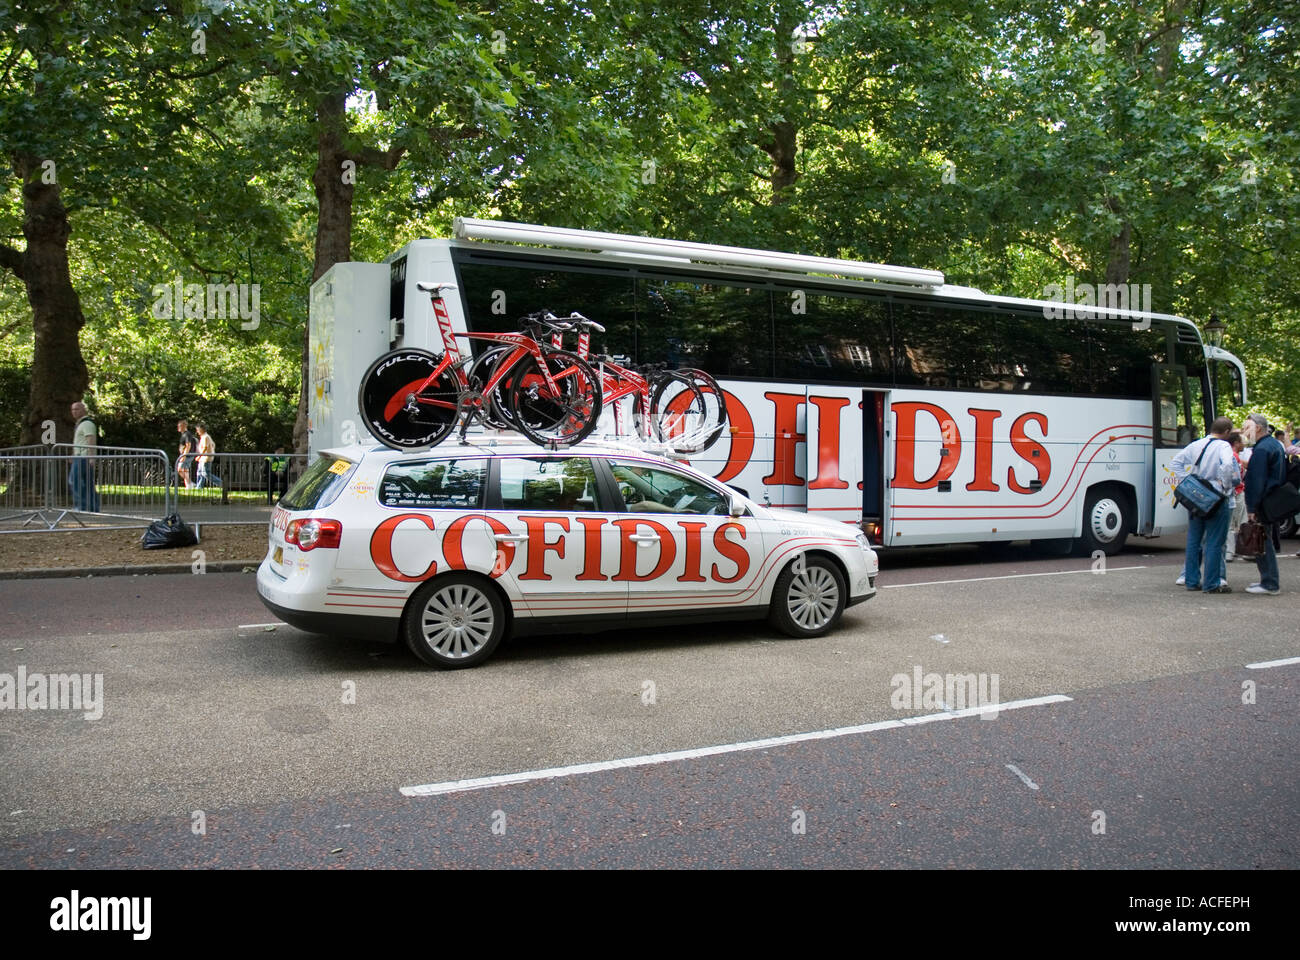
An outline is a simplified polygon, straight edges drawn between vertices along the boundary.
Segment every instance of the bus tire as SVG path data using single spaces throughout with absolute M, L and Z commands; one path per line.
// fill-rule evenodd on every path
M 1132 526 L 1130 498 L 1121 490 L 1113 486 L 1100 486 L 1089 489 L 1085 501 L 1078 547 L 1082 555 L 1091 556 L 1098 552 L 1108 556 L 1115 555 L 1122 550 Z

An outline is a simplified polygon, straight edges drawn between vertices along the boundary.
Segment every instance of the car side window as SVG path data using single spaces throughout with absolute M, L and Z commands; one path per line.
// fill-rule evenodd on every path
M 591 459 L 584 457 L 556 458 L 539 457 L 535 458 L 502 458 L 499 463 L 500 491 L 502 508 L 506 510 L 576 512 L 597 510 L 596 477 Z
M 729 498 L 718 491 L 684 474 L 634 461 L 609 460 L 609 464 L 627 508 L 630 512 L 727 515 L 729 507 Z
M 387 468 L 379 489 L 380 502 L 387 507 L 438 509 L 481 508 L 488 461 L 482 458 L 472 459 L 394 463 Z

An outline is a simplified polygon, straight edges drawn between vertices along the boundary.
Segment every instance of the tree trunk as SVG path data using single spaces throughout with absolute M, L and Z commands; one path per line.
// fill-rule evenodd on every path
M 40 159 L 26 154 L 15 157 L 15 166 L 23 182 L 23 229 L 26 245 L 22 261 L 22 275 L 33 317 L 34 346 L 29 397 L 21 428 L 20 444 L 41 443 L 46 420 L 56 424 L 56 439 L 61 442 L 71 441 L 74 424 L 70 409 L 71 403 L 83 399 L 89 382 L 88 371 L 80 349 L 79 332 L 85 322 L 78 295 L 71 281 L 67 248 L 71 229 L 57 183 L 43 183 Z
M 355 165 L 345 172 L 344 161 L 349 159 L 343 140 L 346 127 L 346 95 L 342 92 L 324 96 L 317 106 L 318 141 L 318 162 L 312 178 L 318 203 L 318 219 L 312 280 L 316 282 L 333 264 L 350 260 L 350 246 Z M 294 432 L 294 446 L 297 453 L 306 454 L 308 446 L 308 392 L 311 388 L 310 369 L 309 322 L 304 325 L 302 337 L 302 379 L 297 417 Z
M 772 122 L 767 129 L 767 136 L 758 144 L 771 158 L 772 164 L 770 176 L 772 187 L 771 203 L 776 206 L 786 203 L 790 198 L 792 188 L 798 177 L 796 165 L 798 129 L 792 121 L 786 119 Z M 808 55 L 806 41 L 795 39 L 795 29 L 799 24 L 799 16 L 787 10 L 778 14 L 776 32 L 776 56 L 779 73 L 777 81 L 777 100 L 774 107 L 788 117 L 797 114 L 796 101 L 795 57 Z
M 1111 237 L 1109 245 L 1109 253 L 1105 276 L 1105 282 L 1109 285 L 1128 284 L 1130 273 L 1131 224 L 1126 220 L 1118 234 Z
M 794 184 L 798 176 L 796 168 L 797 144 L 797 132 L 794 124 L 788 121 L 779 121 L 770 126 L 772 137 L 762 146 L 772 159 L 772 170 L 771 177 L 773 192 L 771 201 L 775 204 L 783 203 L 789 198 L 789 190 Z

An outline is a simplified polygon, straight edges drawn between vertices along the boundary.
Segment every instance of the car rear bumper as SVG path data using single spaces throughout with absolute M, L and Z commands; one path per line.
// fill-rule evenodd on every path
M 257 578 L 258 595 L 265 607 L 287 624 L 308 632 L 355 637 L 384 642 L 396 642 L 399 638 L 400 616 L 378 616 L 321 610 L 325 602 L 324 592 L 313 588 L 303 579 L 296 586 L 275 573 L 268 557 L 259 567 Z

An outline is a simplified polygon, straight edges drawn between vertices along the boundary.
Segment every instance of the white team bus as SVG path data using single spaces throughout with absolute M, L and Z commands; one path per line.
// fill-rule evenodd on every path
M 1203 343 L 1196 325 L 1182 317 L 1081 303 L 999 297 L 947 283 L 937 271 L 641 237 L 457 218 L 452 239 L 414 240 L 379 264 L 340 263 L 312 286 L 310 433 L 312 451 L 358 439 L 356 399 L 360 376 L 377 355 L 398 345 L 442 351 L 428 296 L 415 288 L 418 281 L 455 283 L 448 305 L 456 330 L 514 330 L 521 315 L 545 308 L 562 315 L 575 310 L 605 325 L 603 353 L 707 369 L 725 388 L 730 430 L 690 463 L 772 507 L 796 508 L 862 526 L 874 543 L 884 547 L 1029 539 L 1114 554 L 1129 535 L 1156 536 L 1186 529 L 1186 514 L 1173 500 L 1169 462 L 1176 451 L 1204 432 L 1217 404 L 1245 403 L 1245 370 L 1236 356 Z

